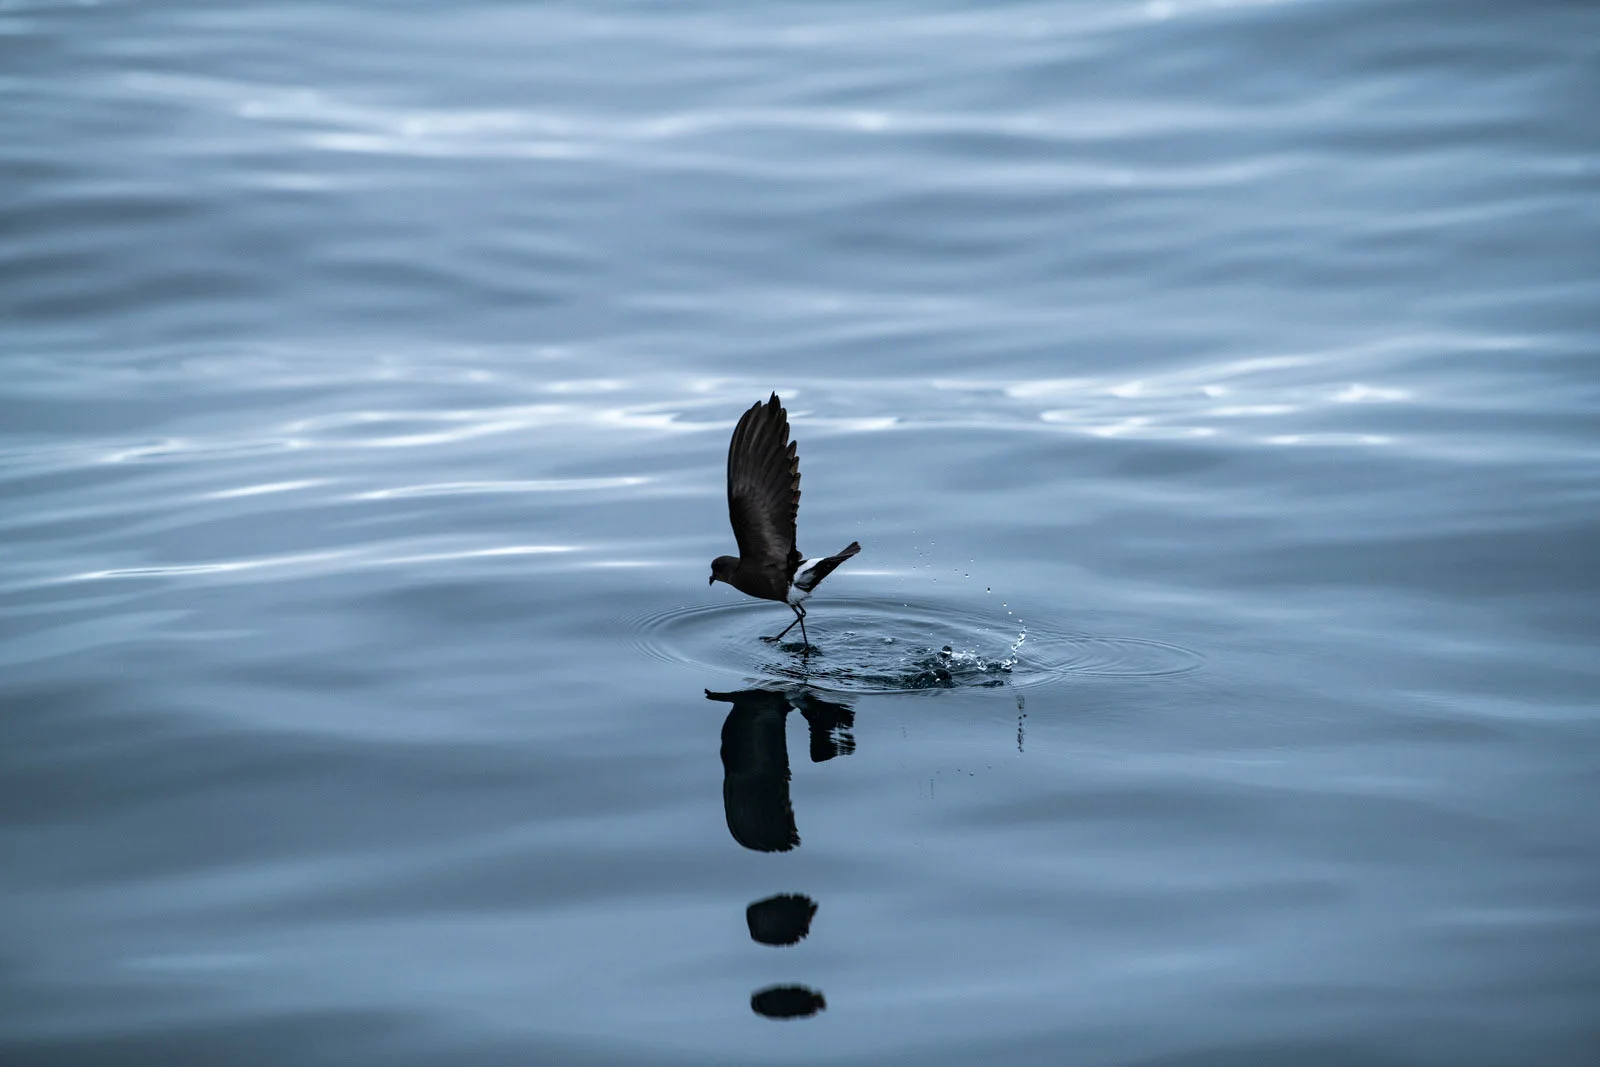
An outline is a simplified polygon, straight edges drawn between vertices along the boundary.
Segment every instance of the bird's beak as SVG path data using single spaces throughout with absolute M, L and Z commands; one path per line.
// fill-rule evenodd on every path
M 708 582 L 708 586 L 715 583 L 716 579 L 714 574 L 710 576 Z

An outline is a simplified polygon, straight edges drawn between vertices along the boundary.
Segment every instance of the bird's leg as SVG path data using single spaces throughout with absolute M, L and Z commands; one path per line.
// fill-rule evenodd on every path
M 811 647 L 809 641 L 804 625 L 805 612 L 803 607 L 797 605 L 797 620 L 799 623 L 802 631 L 803 651 L 809 651 Z
M 795 613 L 795 619 L 782 631 L 777 635 L 766 640 L 779 641 L 798 623 L 802 624 L 802 631 L 804 635 L 803 623 L 801 621 L 803 613 L 797 605 L 789 605 Z

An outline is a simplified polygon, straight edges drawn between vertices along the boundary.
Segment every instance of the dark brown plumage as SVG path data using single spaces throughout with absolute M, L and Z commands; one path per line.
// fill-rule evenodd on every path
M 710 582 L 724 581 L 750 596 L 789 603 L 805 637 L 803 599 L 843 561 L 861 550 L 855 542 L 834 556 L 804 561 L 795 545 L 800 478 L 796 444 L 790 440 L 787 416 L 775 392 L 765 404 L 756 403 L 741 417 L 730 442 L 727 470 L 727 484 L 730 518 L 740 556 L 721 556 L 713 561 Z M 776 637 L 781 638 L 795 622 Z

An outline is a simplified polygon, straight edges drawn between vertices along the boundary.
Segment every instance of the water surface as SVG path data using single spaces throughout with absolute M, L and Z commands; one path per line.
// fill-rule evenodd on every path
M 1600 600 L 1600 195 L 1600 16 L 1583 3 L 1166 0 L 1150 3 L 241 5 L 7 2 L 0 18 L 0 1052 L 16 1063 L 1106 1064 L 1590 1064 L 1600 1043 L 1600 838 L 1596 837 Z M 811 601 L 812 654 L 760 642 L 789 616 L 706 582 L 711 557 L 733 549 L 722 491 L 727 437 L 740 411 L 778 390 L 803 457 L 802 550 L 864 546 Z

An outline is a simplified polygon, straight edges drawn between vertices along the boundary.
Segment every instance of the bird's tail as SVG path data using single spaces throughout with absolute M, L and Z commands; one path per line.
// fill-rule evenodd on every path
M 826 577 L 844 561 L 860 552 L 860 546 L 858 542 L 854 542 L 836 554 L 817 561 L 811 568 L 809 573 L 810 583 L 802 588 L 812 589 Z

